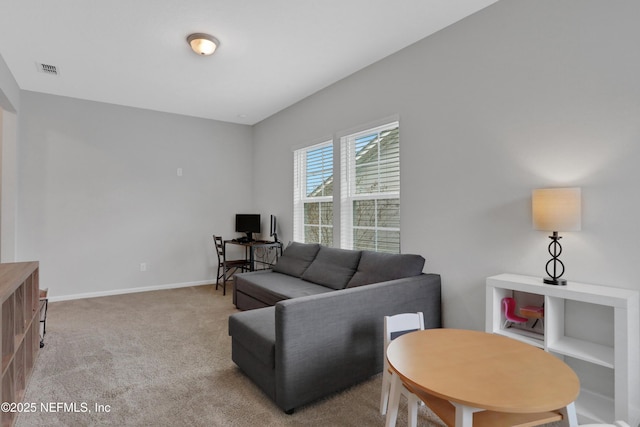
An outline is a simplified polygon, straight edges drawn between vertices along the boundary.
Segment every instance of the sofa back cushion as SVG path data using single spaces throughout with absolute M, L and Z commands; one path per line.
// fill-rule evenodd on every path
M 315 258 L 320 248 L 320 244 L 308 244 L 296 242 L 291 242 L 284 251 L 273 268 L 273 271 L 300 278 Z
M 393 254 L 370 251 L 362 251 L 362 255 L 356 271 L 346 287 L 350 288 L 375 283 L 420 275 L 424 266 L 425 260 L 422 256 L 413 254 Z
M 361 256 L 361 251 L 332 248 L 331 247 L 321 246 L 319 251 L 314 260 L 301 277 L 304 280 L 337 290 L 345 288 L 355 273 Z

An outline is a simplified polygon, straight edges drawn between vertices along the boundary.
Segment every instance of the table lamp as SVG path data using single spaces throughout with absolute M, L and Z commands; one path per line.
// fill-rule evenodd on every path
M 566 285 L 567 280 L 560 277 L 564 274 L 565 267 L 559 257 L 562 252 L 558 232 L 563 231 L 579 231 L 581 227 L 581 188 L 548 188 L 532 190 L 532 208 L 533 226 L 535 230 L 550 231 L 554 234 L 548 237 L 552 240 L 548 247 L 548 251 L 552 258 L 546 263 L 546 271 L 549 277 L 543 279 L 544 283 L 555 285 Z

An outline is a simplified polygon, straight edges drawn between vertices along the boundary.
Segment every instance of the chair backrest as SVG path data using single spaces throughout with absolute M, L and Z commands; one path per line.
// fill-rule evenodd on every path
M 508 318 L 514 314 L 515 308 L 515 302 L 514 298 L 506 297 L 502 299 L 503 309 L 506 317 Z
M 387 347 L 392 340 L 406 333 L 424 329 L 424 320 L 422 311 L 415 313 L 404 313 L 391 316 L 384 316 L 384 345 L 385 353 Z
M 516 306 L 516 302 L 514 298 L 506 297 L 502 299 L 505 318 L 510 321 L 515 322 L 526 322 L 528 319 L 520 316 L 515 313 Z
M 218 263 L 222 263 L 224 259 L 224 247 L 222 237 L 220 236 L 213 235 L 213 239 L 216 247 L 216 251 L 218 258 Z

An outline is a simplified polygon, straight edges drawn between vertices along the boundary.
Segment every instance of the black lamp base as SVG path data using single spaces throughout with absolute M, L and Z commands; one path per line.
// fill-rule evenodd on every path
M 543 279 L 543 283 L 553 285 L 564 286 L 567 284 L 567 280 L 560 277 L 564 274 L 564 265 L 559 257 L 562 252 L 562 248 L 559 241 L 561 239 L 557 231 L 553 231 L 553 235 L 548 237 L 552 240 L 548 247 L 549 254 L 553 257 L 546 263 L 546 271 L 549 276 Z
M 557 278 L 545 277 L 542 281 L 546 284 L 562 286 L 566 286 L 567 284 L 567 280 L 562 278 Z

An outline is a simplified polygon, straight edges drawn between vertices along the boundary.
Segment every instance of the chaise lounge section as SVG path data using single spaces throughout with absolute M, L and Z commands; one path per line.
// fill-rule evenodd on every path
M 238 308 L 248 310 L 229 316 L 229 333 L 232 338 L 232 359 L 280 408 L 289 413 L 296 408 L 358 383 L 380 372 L 383 365 L 383 317 L 404 312 L 424 312 L 425 328 L 441 327 L 441 284 L 439 275 L 422 273 L 425 259 L 418 255 L 385 254 L 367 251 L 352 251 L 293 242 L 286 250 L 273 270 L 238 274 L 235 279 L 234 300 Z

